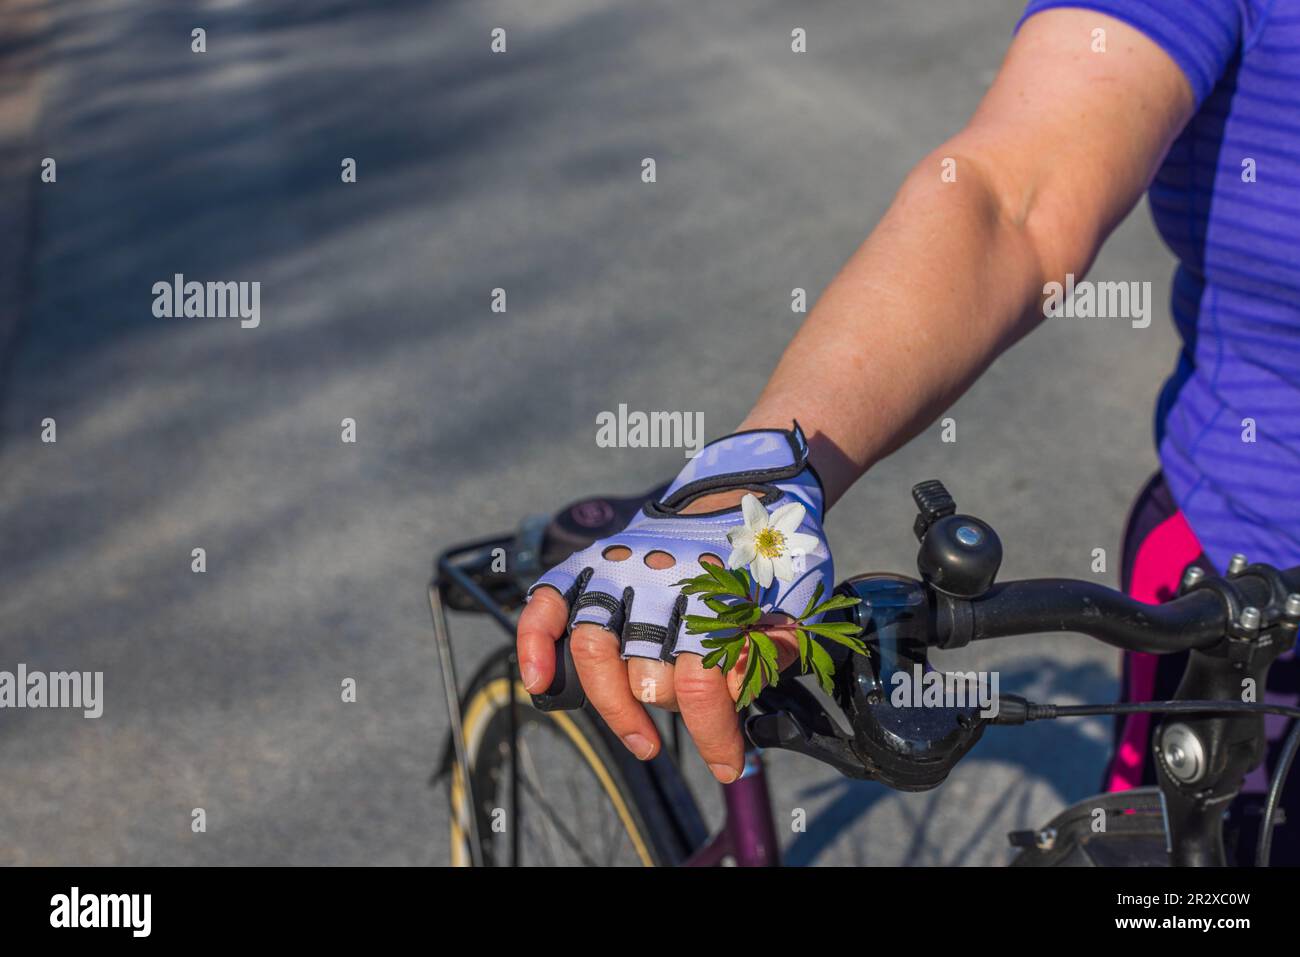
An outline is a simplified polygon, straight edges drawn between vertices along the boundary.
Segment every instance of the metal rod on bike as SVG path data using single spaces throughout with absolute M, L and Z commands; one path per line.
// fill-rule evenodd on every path
M 450 563 L 445 555 L 438 560 L 436 567 L 439 578 L 445 575 L 455 580 L 456 584 L 463 590 L 511 635 L 515 633 L 516 623 L 511 617 L 501 610 L 491 596 L 476 582 L 461 569 Z
M 450 642 L 450 638 L 438 580 L 436 579 L 429 584 L 429 598 L 440 667 L 447 703 L 454 751 L 469 814 L 468 828 L 471 864 L 475 867 L 482 866 L 482 851 L 478 831 L 478 807 L 476 802 L 461 718 L 461 703 Z
M 506 681 L 509 706 L 509 739 L 510 795 L 512 819 L 509 838 L 510 848 L 510 867 L 519 867 L 520 835 L 522 828 L 519 796 L 520 792 L 518 743 L 519 725 L 518 703 L 514 690 L 518 670 L 516 654 L 512 653 L 505 660 Z

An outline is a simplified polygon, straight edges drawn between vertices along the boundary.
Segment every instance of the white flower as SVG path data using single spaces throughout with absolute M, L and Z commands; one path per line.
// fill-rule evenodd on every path
M 770 515 L 754 495 L 746 494 L 741 502 L 745 525 L 728 531 L 727 536 L 733 548 L 727 562 L 728 568 L 733 569 L 748 565 L 755 580 L 764 588 L 769 587 L 774 577 L 783 582 L 792 581 L 795 574 L 792 558 L 793 553 L 811 553 L 820 543 L 815 536 L 796 532 L 807 512 L 802 504 L 793 503 L 783 506 Z

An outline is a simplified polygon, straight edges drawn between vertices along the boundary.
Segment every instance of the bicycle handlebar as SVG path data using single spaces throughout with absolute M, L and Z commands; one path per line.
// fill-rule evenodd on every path
M 951 649 L 994 638 L 1053 632 L 1076 632 L 1129 651 L 1165 654 L 1188 650 L 1195 653 L 1177 697 L 1186 722 L 1202 735 L 1213 772 L 1197 783 L 1202 796 L 1263 759 L 1262 705 L 1241 704 L 1242 681 L 1248 678 L 1262 689 L 1272 660 L 1293 645 L 1300 620 L 1300 566 L 1284 572 L 1235 557 L 1226 577 L 1207 577 L 1194 568 L 1185 578 L 1178 597 L 1162 605 L 1147 605 L 1098 583 L 1063 579 L 1025 580 L 994 584 L 1003 550 L 996 532 L 980 519 L 960 514 L 941 482 L 917 484 L 912 493 L 919 510 L 914 529 L 920 544 L 917 562 L 920 580 L 891 574 L 857 576 L 838 585 L 835 592 L 861 599 L 853 608 L 832 614 L 860 625 L 872 655 L 864 658 L 837 644 L 822 642 L 836 662 L 834 698 L 853 731 L 845 736 L 816 697 L 798 682 L 786 680 L 760 694 L 745 730 L 755 747 L 794 750 L 829 764 L 848 776 L 875 779 L 902 790 L 926 790 L 942 782 L 956 762 L 977 742 L 988 723 L 1010 724 L 1071 714 L 1070 710 L 1002 694 L 1005 711 L 999 719 L 963 702 L 944 706 L 896 706 L 888 689 L 928 669 L 930 648 Z M 573 709 L 586 704 L 572 664 L 566 636 L 557 647 L 557 678 L 550 689 L 533 700 L 542 710 Z M 1230 708 L 1212 709 L 1214 701 L 1235 702 Z
M 986 594 L 970 601 L 969 640 L 977 641 L 1006 636 L 1052 632 L 1076 632 L 1126 650 L 1159 654 L 1215 646 L 1246 609 L 1268 610 L 1270 606 L 1284 606 L 1288 594 L 1300 591 L 1300 566 L 1280 574 L 1256 565 L 1227 580 L 1209 579 L 1199 583 L 1190 591 L 1162 605 L 1143 604 L 1117 591 L 1095 583 L 1063 579 L 1022 580 L 996 585 Z M 1234 591 L 1223 590 L 1229 581 Z

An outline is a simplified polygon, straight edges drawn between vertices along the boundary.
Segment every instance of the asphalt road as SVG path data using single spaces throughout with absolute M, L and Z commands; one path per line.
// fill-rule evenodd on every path
M 0 863 L 429 864 L 447 860 L 446 803 L 426 782 L 446 725 L 424 594 L 432 552 L 448 543 L 497 531 L 588 491 L 632 492 L 681 467 L 679 450 L 596 448 L 595 415 L 614 408 L 700 410 L 711 436 L 735 426 L 798 323 L 788 304 L 793 286 L 816 294 L 880 216 L 909 165 L 963 122 L 989 82 L 1009 39 L 1019 1 L 759 3 L 218 2 L 199 4 L 48 1 L 43 25 L 8 46 L 41 81 L 29 139 L 4 143 L 6 163 L 57 159 L 57 183 L 37 184 L 23 257 L 21 325 L 0 381 L 0 668 L 104 671 L 104 716 L 92 721 L 68 711 L 0 711 Z M 1153 282 L 1157 319 L 1144 331 L 1121 321 L 1052 321 L 1002 359 L 956 407 L 957 443 L 931 430 L 866 477 L 833 512 L 830 532 L 840 572 L 912 567 L 910 485 L 921 478 L 945 477 L 962 506 L 995 524 L 1007 548 L 1003 576 L 1091 575 L 1092 549 L 1107 548 L 1114 582 L 1125 506 L 1154 465 L 1150 407 L 1175 350 L 1165 308 L 1171 262 L 1141 205 L 1106 246 L 1093 277 Z M 788 861 L 801 864 L 987 864 L 1006 860 L 1005 831 L 1034 824 L 1096 789 L 1109 727 L 1099 722 L 994 730 L 941 790 L 910 796 L 848 781 L 795 755 L 770 756 L 778 821 L 806 808 L 808 832 L 786 834 Z M 1022 639 L 945 658 L 945 664 L 1001 670 L 1003 688 L 1061 701 L 1104 700 L 1115 695 L 1116 655 L 1077 638 Z M 219 318 L 155 318 L 152 285 L 174 276 L 261 283 L 260 325 Z M 465 672 L 499 640 L 482 621 L 457 619 L 456 642 Z M 507 29 L 507 53 L 489 52 L 491 28 Z M 792 28 L 807 29 L 808 53 L 790 53 Z M 190 52 L 193 28 L 207 29 L 207 53 Z M 357 183 L 339 181 L 343 158 L 356 158 Z M 640 181 L 645 156 L 657 159 L 657 183 Z M 357 442 L 340 441 L 342 419 L 357 421 Z M 496 287 L 507 290 L 507 313 L 489 309 Z M 206 810 L 207 832 L 191 831 L 192 809 Z M 197 547 L 207 550 L 207 572 L 190 571 Z M 41 442 L 45 418 L 56 420 L 57 442 Z M 346 678 L 356 680 L 357 701 L 340 700 Z

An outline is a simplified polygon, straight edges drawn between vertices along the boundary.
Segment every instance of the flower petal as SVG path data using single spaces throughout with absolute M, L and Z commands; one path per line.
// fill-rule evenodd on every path
M 794 578 L 794 570 L 792 558 L 789 554 L 782 554 L 772 560 L 773 571 L 777 579 L 783 582 L 791 582 Z
M 756 554 L 755 546 L 751 535 L 750 540 L 737 543 L 727 560 L 727 567 L 733 570 L 747 565 L 754 561 Z
M 771 516 L 771 525 L 785 535 L 788 536 L 796 530 L 802 522 L 806 513 L 806 509 L 801 503 L 795 502 L 783 506 L 774 511 Z
M 797 532 L 788 534 L 786 539 L 788 551 L 793 552 L 801 551 L 806 555 L 812 555 L 820 544 L 820 540 L 815 536 Z
M 753 494 L 746 494 L 742 499 L 741 505 L 746 526 L 753 533 L 769 526 L 769 516 L 766 510 Z
M 750 567 L 751 572 L 759 585 L 763 588 L 769 587 L 773 579 L 773 564 L 770 558 L 757 554 Z
M 734 546 L 741 542 L 749 541 L 751 544 L 754 540 L 754 532 L 744 526 L 738 526 L 727 531 L 726 535 L 729 542 Z

